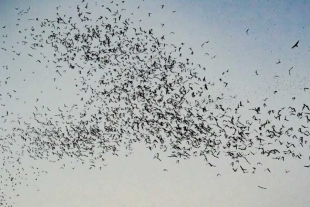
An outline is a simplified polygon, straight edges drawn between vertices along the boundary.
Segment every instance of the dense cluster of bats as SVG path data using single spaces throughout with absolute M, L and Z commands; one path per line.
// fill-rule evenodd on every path
M 90 168 L 103 166 L 107 152 L 118 157 L 121 152 L 131 153 L 133 144 L 142 144 L 155 154 L 155 158 L 159 160 L 169 157 L 178 161 L 194 157 L 202 157 L 209 166 L 216 167 L 216 160 L 224 156 L 230 157 L 232 170 L 247 173 L 254 173 L 260 163 L 251 163 L 251 157 L 261 155 L 281 161 L 291 158 L 309 160 L 302 152 L 309 149 L 310 125 L 310 109 L 306 102 L 300 106 L 286 106 L 276 109 L 270 109 L 266 98 L 263 104 L 255 107 L 247 101 L 238 100 L 236 105 L 224 103 L 225 93 L 216 94 L 211 91 L 215 84 L 223 85 L 223 90 L 229 84 L 220 79 L 218 83 L 208 81 L 208 77 L 198 76 L 198 70 L 203 69 L 201 65 L 197 65 L 188 58 L 184 62 L 178 59 L 186 49 L 183 43 L 178 46 L 165 42 L 165 37 L 157 37 L 152 29 L 136 28 L 131 20 L 121 13 L 126 9 L 124 0 L 118 4 L 113 2 L 95 6 L 102 7 L 102 16 L 95 16 L 86 1 L 76 6 L 76 16 L 68 16 L 60 14 L 57 7 L 56 19 L 28 19 L 34 26 L 18 31 L 25 36 L 17 41 L 29 50 L 15 51 L 3 41 L 1 49 L 7 53 L 15 53 L 14 62 L 22 56 L 28 56 L 33 61 L 41 64 L 43 69 L 55 71 L 54 82 L 61 78 L 68 70 L 76 72 L 77 77 L 75 86 L 81 93 L 80 103 L 69 106 L 65 105 L 57 111 L 50 110 L 48 106 L 35 109 L 32 119 L 20 117 L 13 121 L 16 125 L 11 132 L 1 127 L 0 150 L 4 158 L 1 172 L 5 170 L 11 179 L 2 180 L 0 184 L 12 185 L 21 184 L 23 171 L 18 158 L 29 155 L 34 160 L 43 159 L 54 163 L 66 157 L 89 164 Z M 19 168 L 19 180 L 7 170 L 13 165 Z M 1 109 L 1 122 L 9 120 L 11 112 Z M 1 93 L 1 98 L 15 98 L 17 93 Z M 11 149 L 17 142 L 21 147 L 17 154 Z M 30 9 L 18 12 L 19 17 L 28 12 Z M 0 84 L 11 84 L 7 78 Z M 293 122 L 298 123 L 299 127 L 289 126 Z M 52 49 L 52 54 L 45 54 L 48 49 Z M 293 47 L 288 49 L 297 49 L 298 41 Z M 2 33 L 5 33 L 6 26 L 2 26 Z M 190 56 L 195 53 L 190 47 Z M 9 35 L 0 36 L 5 40 Z M 8 66 L 3 66 L 2 70 L 8 69 Z M 309 88 L 304 88 L 305 94 Z M 1 204 L 5 205 L 5 202 L 0 200 Z M 165 9 L 163 4 L 160 9 Z M 3 103 L 2 109 L 6 109 Z

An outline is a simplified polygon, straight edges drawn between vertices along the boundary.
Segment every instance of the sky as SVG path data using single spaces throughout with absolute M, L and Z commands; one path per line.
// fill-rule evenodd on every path
M 217 168 L 211 168 L 199 157 L 177 163 L 173 159 L 165 158 L 160 161 L 153 158 L 154 154 L 142 145 L 137 145 L 129 156 L 105 156 L 105 167 L 89 169 L 89 165 L 74 162 L 69 157 L 54 163 L 44 160 L 34 160 L 25 153 L 17 164 L 4 163 L 0 173 L 2 181 L 0 190 L 6 202 L 18 207 L 57 206 L 61 207 L 94 206 L 185 206 L 309 206 L 310 179 L 309 168 L 303 166 L 309 164 L 309 149 L 303 149 L 307 162 L 295 159 L 287 159 L 285 163 L 260 156 L 253 157 L 253 162 L 263 162 L 263 167 L 254 174 L 234 173 L 229 165 L 229 160 L 224 158 L 216 161 Z M 215 82 L 221 78 L 228 82 L 228 86 L 217 85 L 209 92 L 215 96 L 224 92 L 227 98 L 223 101 L 226 105 L 235 104 L 235 100 L 228 97 L 236 95 L 240 101 L 256 106 L 263 103 L 263 99 L 268 98 L 268 107 L 279 109 L 283 107 L 293 106 L 301 108 L 303 103 L 310 103 L 310 90 L 303 90 L 310 84 L 310 36 L 310 12 L 310 1 L 253 1 L 155 0 L 135 0 L 122 2 L 113 0 L 127 10 L 122 11 L 122 15 L 129 18 L 137 28 L 153 29 L 156 37 L 164 36 L 166 44 L 184 45 L 183 57 L 179 57 L 178 61 L 186 61 L 186 57 L 207 69 L 198 71 L 199 76 Z M 77 4 L 82 5 L 81 1 L 69 0 L 64 1 L 32 0 L 27 1 L 9 0 L 0 0 L 0 43 L 1 47 L 0 54 L 0 87 L 1 117 L 7 112 L 12 113 L 8 119 L 0 118 L 0 133 L 2 141 L 7 133 L 11 133 L 18 116 L 36 125 L 32 114 L 44 106 L 55 112 L 59 107 L 77 105 L 79 109 L 83 107 L 78 94 L 83 94 L 75 86 L 77 74 L 68 68 L 60 78 L 52 64 L 53 54 L 52 48 L 44 47 L 44 66 L 34 58 L 30 58 L 27 53 L 42 58 L 40 52 L 31 50 L 21 42 L 24 40 L 24 29 L 31 30 L 32 25 L 37 25 L 36 17 L 40 20 L 54 18 L 57 12 L 70 16 L 75 14 Z M 109 12 L 100 5 L 110 6 L 112 1 L 89 1 L 89 7 L 92 14 L 104 15 Z M 20 140 L 9 145 L 13 153 L 2 151 L 0 158 L 4 160 L 18 156 L 23 142 Z M 19 178 L 23 184 L 14 187 L 4 186 L 11 173 L 18 173 L 22 167 L 24 175 Z M 277 123 L 297 127 L 300 122 Z M 290 48 L 299 40 L 298 48 Z M 18 57 L 13 51 L 20 51 L 22 55 Z M 42 28 L 33 27 L 34 33 Z M 243 116 L 252 115 L 245 111 Z M 270 174 L 264 169 L 271 168 Z M 192 56 L 189 47 L 195 52 Z M 258 188 L 263 185 L 266 189 Z

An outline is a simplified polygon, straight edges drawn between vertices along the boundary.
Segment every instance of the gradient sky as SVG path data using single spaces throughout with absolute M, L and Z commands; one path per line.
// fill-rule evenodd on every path
M 296 95 L 295 105 L 301 107 L 303 103 L 310 103 L 310 92 L 304 92 L 303 87 L 310 87 L 310 1 L 246 1 L 168 0 L 127 0 L 125 12 L 136 25 L 148 29 L 152 28 L 158 37 L 165 35 L 167 43 L 178 44 L 184 42 L 186 47 L 192 47 L 196 54 L 189 57 L 194 61 L 206 67 L 207 71 L 201 71 L 201 76 L 205 76 L 216 81 L 227 68 L 230 72 L 224 77 L 229 83 L 229 89 L 225 89 L 225 94 L 238 95 L 239 99 L 261 105 L 263 98 L 269 98 L 268 106 L 279 108 L 292 104 L 292 97 Z M 67 160 L 54 164 L 40 160 L 34 161 L 26 156 L 22 158 L 22 166 L 32 173 L 30 165 L 48 171 L 36 180 L 28 178 L 28 186 L 17 187 L 16 191 L 5 190 L 17 207 L 54 207 L 129 206 L 179 207 L 198 206 L 238 206 L 307 207 L 310 202 L 310 170 L 303 167 L 304 163 L 292 160 L 282 163 L 260 157 L 256 160 L 264 163 L 264 167 L 272 168 L 272 174 L 262 170 L 254 174 L 233 173 L 226 160 L 219 160 L 217 168 L 207 167 L 200 158 L 196 158 L 176 164 L 173 160 L 165 159 L 161 162 L 153 158 L 153 154 L 138 145 L 133 154 L 128 157 L 110 157 L 106 159 L 108 165 L 100 170 L 96 169 L 89 170 L 88 166 L 78 165 Z M 78 102 L 70 71 L 56 82 L 57 90 L 51 77 L 55 76 L 55 71 L 40 67 L 40 63 L 35 63 L 26 56 L 13 62 L 14 54 L 0 50 L 0 89 L 1 115 L 9 111 L 24 117 L 30 117 L 35 110 L 34 106 L 40 107 L 44 105 L 56 110 L 65 104 L 70 105 Z M 78 1 L 72 0 L 63 1 L 33 0 L 0 0 L 0 46 L 11 50 L 20 51 L 23 47 L 14 43 L 23 36 L 18 34 L 19 28 L 31 28 L 31 18 L 50 18 L 55 16 L 57 6 L 61 5 L 59 12 L 70 16 Z M 19 10 L 31 8 L 28 14 L 21 16 L 17 15 Z M 0 121 L 0 127 L 10 130 L 10 123 Z M 107 12 L 98 6 L 91 11 L 101 13 Z M 97 5 L 107 4 L 111 1 L 97 1 Z M 290 49 L 298 39 L 299 48 Z M 63 163 L 74 168 L 60 169 Z M 213 92 L 220 93 L 224 89 L 220 87 Z M 206 41 L 210 41 L 202 49 L 201 44 Z M 12 99 L 7 96 L 8 92 L 14 95 Z M 46 48 L 46 54 L 52 54 L 50 50 Z M 273 96 L 273 90 L 279 90 L 277 94 Z M 291 76 L 287 71 L 293 67 Z M 257 187 L 264 186 L 266 191 Z M 3 84 L 6 79 L 10 84 Z M 16 97 L 12 89 L 17 91 Z M 15 44 L 14 48 L 7 47 Z M 211 59 L 215 54 L 217 58 Z M 260 75 L 255 74 L 256 69 Z M 248 36 L 245 32 L 249 29 Z M 151 18 L 147 15 L 151 12 Z M 162 28 L 161 23 L 166 24 Z M 22 53 L 28 53 L 23 49 Z M 282 64 L 276 64 L 280 60 Z M 2 37 L 7 34 L 8 38 Z M 165 8 L 161 9 L 163 3 Z M 15 25 L 20 21 L 20 25 Z M 5 69 L 6 64 L 9 69 Z

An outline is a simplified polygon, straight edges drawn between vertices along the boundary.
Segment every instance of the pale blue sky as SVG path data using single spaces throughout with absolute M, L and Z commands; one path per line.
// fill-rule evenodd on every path
M 304 91 L 303 87 L 310 87 L 310 35 L 310 1 L 250 1 L 156 0 L 125 0 L 124 16 L 129 16 L 135 25 L 148 29 L 153 28 L 154 34 L 161 38 L 164 34 L 167 44 L 176 44 L 185 43 L 184 48 L 192 47 L 196 55 L 190 56 L 190 50 L 184 51 L 183 59 L 189 57 L 198 64 L 206 67 L 207 71 L 200 71 L 200 75 L 217 81 L 223 72 L 230 69 L 224 78 L 230 86 L 224 90 L 222 86 L 215 86 L 213 94 L 222 93 L 236 95 L 243 101 L 249 99 L 253 106 L 260 104 L 264 98 L 269 98 L 268 107 L 279 108 L 292 104 L 301 108 L 303 103 L 310 103 L 310 91 Z M 264 167 L 254 175 L 250 174 L 233 173 L 226 159 L 218 161 L 219 168 L 208 168 L 199 158 L 177 164 L 173 160 L 165 159 L 161 162 L 153 159 L 153 154 L 148 152 L 140 145 L 131 156 L 118 158 L 112 157 L 107 158 L 108 167 L 90 170 L 88 166 L 78 165 L 67 159 L 55 165 L 41 160 L 34 161 L 26 156 L 21 159 L 22 165 L 29 174 L 36 172 L 29 166 L 34 166 L 49 172 L 41 175 L 37 181 L 31 177 L 26 181 L 21 181 L 29 186 L 18 186 L 15 192 L 6 187 L 1 188 L 17 206 L 26 207 L 56 206 L 60 207 L 93 206 L 183 206 L 271 206 L 275 207 L 290 206 L 309 206 L 310 178 L 309 170 L 303 167 L 304 163 L 292 159 L 284 163 L 258 157 L 253 159 L 264 163 Z M 17 116 L 30 117 L 37 107 L 47 106 L 54 111 L 65 104 L 70 105 L 80 102 L 74 84 L 75 73 L 69 71 L 59 79 L 53 70 L 45 68 L 27 56 L 28 51 L 22 46 L 23 34 L 17 33 L 24 28 L 31 29 L 32 22 L 27 20 L 33 18 L 51 18 L 56 12 L 56 6 L 61 5 L 59 13 L 73 16 L 78 1 L 73 0 L 63 1 L 34 0 L 30 1 L 0 0 L 0 45 L 9 51 L 18 50 L 25 54 L 16 61 L 12 60 L 17 56 L 13 53 L 0 50 L 0 91 L 1 115 L 11 111 Z M 107 11 L 91 1 L 90 6 L 93 13 L 103 13 Z M 10 131 L 11 122 L 0 120 L 0 126 Z M 19 10 L 31 8 L 28 14 L 18 15 Z M 109 5 L 110 1 L 97 1 L 99 5 Z M 76 168 L 61 169 L 62 163 Z M 52 51 L 46 48 L 45 55 L 52 55 Z M 290 49 L 299 40 L 299 48 Z M 271 174 L 263 170 L 268 167 L 273 170 Z M 225 104 L 232 104 L 234 100 L 226 99 Z M 11 147 L 18 154 L 19 147 Z M 273 96 L 273 90 L 279 90 L 277 94 Z M 12 166 L 10 172 L 17 172 Z M 268 189 L 260 190 L 259 185 Z M 8 173 L 0 173 L 4 178 Z M 202 47 L 204 41 L 210 41 Z M 8 39 L 1 36 L 8 34 Z M 288 71 L 293 66 L 290 76 Z M 293 104 L 293 96 L 297 97 Z M 53 77 L 58 78 L 54 83 Z M 297 122 L 291 125 L 298 126 Z M 160 8 L 165 3 L 164 9 Z M 14 98 L 9 98 L 8 93 Z M 282 64 L 276 64 L 280 60 Z

